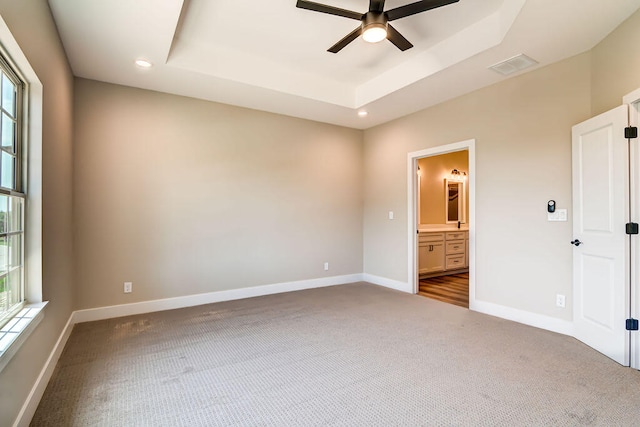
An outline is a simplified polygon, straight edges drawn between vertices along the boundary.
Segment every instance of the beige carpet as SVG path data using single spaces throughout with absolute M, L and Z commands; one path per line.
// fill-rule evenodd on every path
M 436 425 L 555 426 L 577 425 L 640 426 L 640 372 L 619 365 L 571 338 L 469 311 L 459 307 L 366 284 L 358 283 L 76 325 L 34 418 L 33 426 L 432 426 Z

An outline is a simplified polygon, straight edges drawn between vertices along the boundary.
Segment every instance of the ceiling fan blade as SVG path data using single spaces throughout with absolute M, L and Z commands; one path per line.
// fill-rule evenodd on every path
M 384 9 L 385 0 L 370 0 L 370 4 L 369 11 L 372 12 L 377 12 L 382 13 Z
M 402 51 L 404 51 L 413 47 L 413 45 L 393 27 L 388 24 L 387 27 L 387 33 L 388 31 L 387 39 L 393 43 L 397 47 Z
M 460 0 L 423 0 L 389 10 L 385 13 L 387 17 L 388 21 L 392 21 L 429 10 L 437 8 L 458 2 Z
M 329 47 L 328 52 L 337 53 L 361 35 L 362 31 L 361 26 L 358 26 L 355 30 L 350 33 L 330 48 Z
M 361 21 L 363 14 L 347 10 L 334 7 L 313 2 L 304 0 L 297 0 L 296 7 L 313 11 L 344 17 Z

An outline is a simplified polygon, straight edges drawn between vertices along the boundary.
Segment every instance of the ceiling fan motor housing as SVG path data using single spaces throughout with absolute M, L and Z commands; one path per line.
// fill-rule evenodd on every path
M 370 11 L 363 15 L 361 27 L 363 36 L 367 41 L 374 42 L 381 41 L 387 37 L 387 18 L 383 12 L 374 12 Z
M 300 8 L 361 21 L 360 25 L 327 50 L 328 52 L 337 53 L 360 36 L 367 42 L 374 43 L 387 39 L 399 49 L 404 51 L 414 46 L 396 30 L 389 22 L 440 7 L 459 2 L 461 0 L 419 0 L 409 4 L 384 11 L 385 0 L 369 0 L 369 11 L 364 14 L 306 0 L 297 0 L 296 7 Z
M 363 30 L 367 28 L 371 25 L 375 25 L 380 26 L 386 28 L 387 24 L 387 19 L 385 13 L 377 12 L 368 12 L 363 16 L 362 23 Z
M 375 43 L 387 38 L 387 18 L 383 12 L 366 12 L 362 18 L 362 34 L 365 40 Z

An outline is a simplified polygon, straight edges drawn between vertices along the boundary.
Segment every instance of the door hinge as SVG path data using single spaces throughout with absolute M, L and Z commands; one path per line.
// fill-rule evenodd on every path
M 625 138 L 628 139 L 634 139 L 638 137 L 638 128 L 636 127 L 626 127 L 625 130 Z
M 630 319 L 626 319 L 626 330 L 633 331 L 637 331 L 639 328 L 639 324 L 638 319 L 634 319 L 632 318 Z
M 638 223 L 630 222 L 626 224 L 626 234 L 630 235 L 634 235 L 639 234 L 639 227 Z

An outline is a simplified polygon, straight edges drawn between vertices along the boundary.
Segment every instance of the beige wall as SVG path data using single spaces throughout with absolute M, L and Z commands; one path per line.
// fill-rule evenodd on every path
M 482 300 L 564 319 L 571 318 L 571 223 L 548 223 L 544 212 L 547 199 L 554 198 L 560 208 L 570 208 L 570 126 L 620 104 L 621 96 L 639 87 L 640 12 L 634 15 L 592 51 L 366 131 L 357 131 L 217 104 L 83 80 L 76 80 L 76 107 L 73 111 L 73 80 L 45 0 L 0 0 L 0 11 L 44 85 L 43 162 L 43 211 L 44 297 L 50 301 L 45 318 L 0 376 L 0 425 L 11 425 L 74 307 L 85 308 L 270 283 L 360 272 L 407 281 L 407 226 L 404 214 L 389 222 L 387 211 L 406 212 L 406 152 L 473 138 L 477 138 L 477 230 L 477 297 Z M 566 293 L 570 305 L 563 311 L 554 307 L 555 293 Z M 123 281 L 134 281 L 134 294 L 122 295 Z M 332 263 L 330 272 L 321 271 L 324 260 Z M 72 156 L 72 124 L 75 118 L 75 143 Z M 77 259 L 73 289 L 74 251 Z M 72 211 L 72 157 L 74 202 Z
M 364 268 L 366 273 L 407 282 L 407 215 L 398 215 L 395 221 L 386 220 L 386 211 L 407 212 L 407 153 L 431 147 L 476 138 L 476 297 L 480 300 L 563 319 L 571 319 L 571 283 L 572 271 L 571 222 L 547 222 L 546 206 L 548 199 L 555 199 L 559 208 L 571 208 L 571 126 L 590 117 L 590 56 L 582 54 L 394 121 L 365 131 L 365 154 Z M 565 310 L 555 307 L 555 293 L 565 294 L 569 303 Z
M 571 238 L 572 221 L 556 223 L 546 222 L 546 200 L 555 199 L 559 208 L 567 208 L 571 218 L 571 126 L 622 104 L 623 95 L 640 88 L 640 11 L 634 14 L 590 51 L 365 131 L 365 154 L 364 269 L 366 273 L 407 282 L 407 227 L 405 215 L 398 215 L 395 221 L 387 221 L 386 211 L 407 212 L 407 153 L 449 143 L 475 138 L 477 142 L 476 165 L 476 295 L 478 299 L 522 310 L 567 320 L 572 319 L 572 248 L 567 243 Z M 565 310 L 554 307 L 556 293 L 566 294 L 568 304 Z
M 12 424 L 69 317 L 73 308 L 73 286 L 72 217 L 72 189 L 71 180 L 73 79 L 46 1 L 38 0 L 0 0 L 0 13 L 41 81 L 44 92 L 42 146 L 43 154 L 43 243 L 43 298 L 49 301 L 44 319 L 10 362 L 0 374 L 0 425 L 7 426 Z
M 635 13 L 592 50 L 591 60 L 592 76 L 591 84 L 592 96 L 591 108 L 594 116 L 621 105 L 623 96 L 639 88 L 640 88 L 640 11 Z
M 417 161 L 421 171 L 420 186 L 420 224 L 446 224 L 445 207 L 445 180 L 450 176 L 452 169 L 457 169 L 462 172 L 469 173 L 468 162 L 468 151 L 467 150 L 422 158 Z M 468 218 L 469 196 L 469 192 L 465 190 L 465 218 Z M 465 181 L 465 187 L 468 191 L 467 184 Z
M 75 153 L 74 162 L 76 274 L 79 309 L 362 272 L 362 131 L 160 93 L 77 79 L 75 87 Z M 133 281 L 133 294 L 122 294 L 124 281 Z M 330 271 L 323 271 L 323 262 L 330 262 Z

